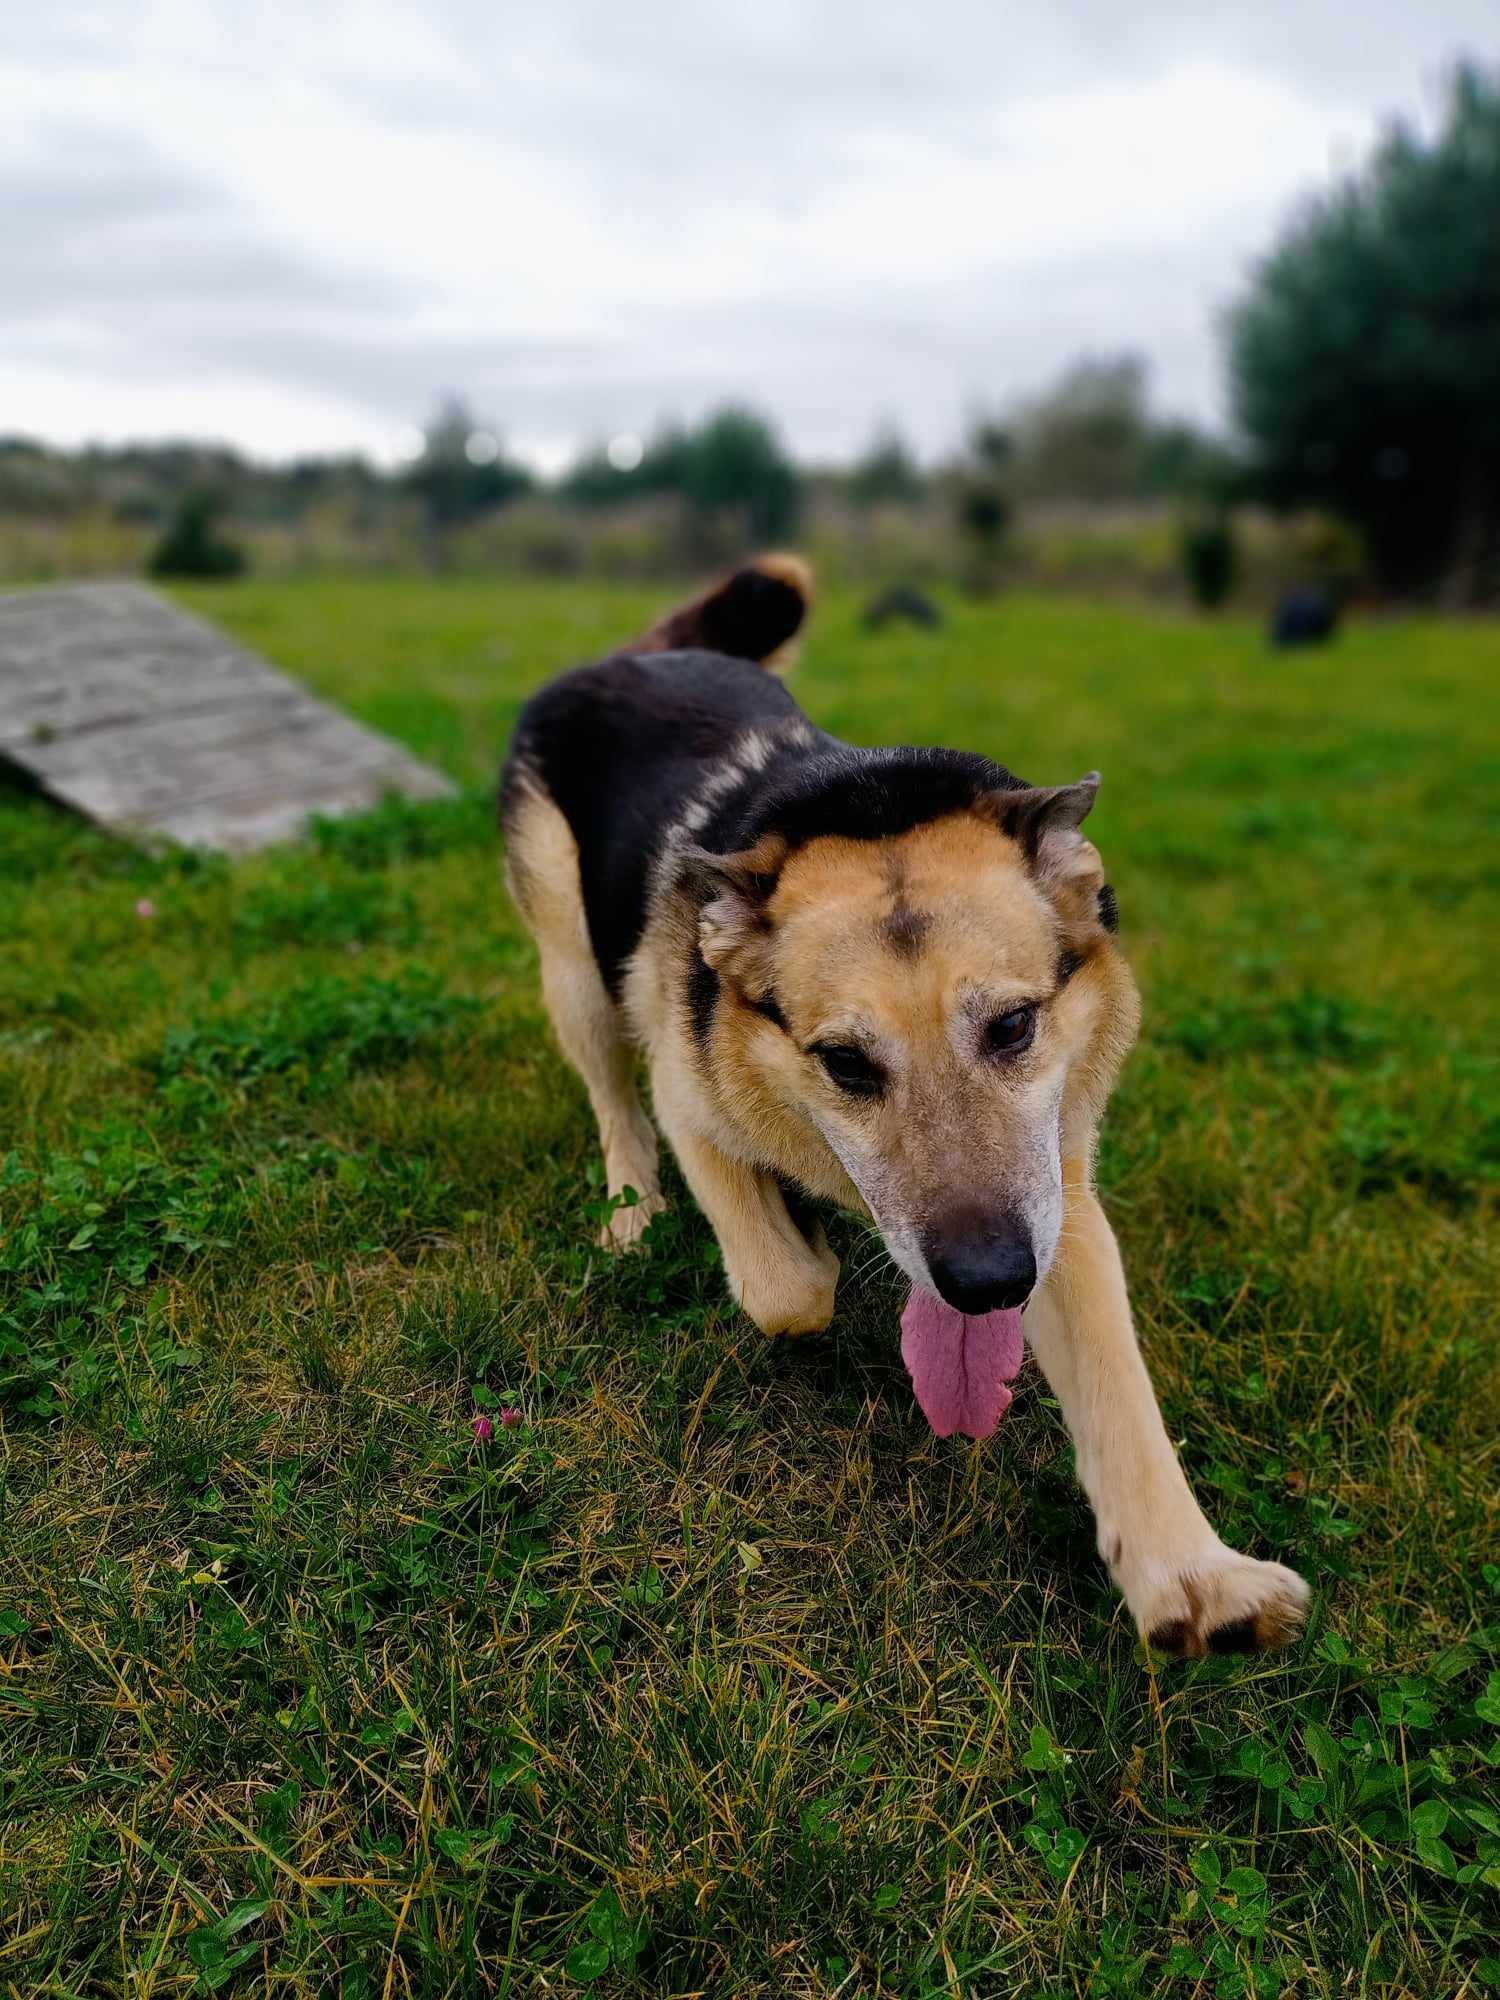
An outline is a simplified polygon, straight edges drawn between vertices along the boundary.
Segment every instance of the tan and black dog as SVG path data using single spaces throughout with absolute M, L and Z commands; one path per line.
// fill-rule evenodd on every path
M 1289 1568 L 1235 1554 L 1210 1529 L 1175 1458 L 1137 1345 L 1117 1246 L 1091 1182 L 1098 1120 L 1139 1021 L 1135 986 L 1114 941 L 1115 907 L 1096 849 L 1079 832 L 1099 780 L 1035 789 L 978 753 L 849 747 L 814 727 L 766 666 L 790 646 L 809 604 L 809 574 L 794 557 L 764 557 L 602 663 L 564 675 L 533 697 L 520 718 L 500 795 L 512 893 L 538 943 L 545 1001 L 563 1048 L 589 1088 L 610 1188 L 639 1196 L 612 1214 L 607 1240 L 628 1247 L 661 1207 L 657 1135 L 637 1092 L 635 1049 L 645 1050 L 655 1115 L 719 1240 L 732 1296 L 767 1334 L 812 1334 L 830 1324 L 839 1265 L 820 1228 L 799 1226 L 783 1190 L 796 1188 L 870 1216 L 913 1288 L 902 1349 L 934 1429 L 985 1435 L 1006 1405 L 1024 1334 L 1067 1417 L 1105 1560 L 1150 1642 L 1189 1656 L 1283 1644 L 1300 1629 L 1308 1590 Z

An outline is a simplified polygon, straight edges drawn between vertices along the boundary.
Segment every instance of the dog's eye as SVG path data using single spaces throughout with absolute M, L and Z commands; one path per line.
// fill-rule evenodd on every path
M 845 1045 L 818 1045 L 812 1051 L 831 1080 L 842 1090 L 853 1095 L 870 1097 L 879 1094 L 885 1081 L 883 1071 L 859 1049 Z
M 1028 1004 L 1011 1010 L 992 1019 L 985 1029 L 985 1041 L 988 1051 L 999 1054 L 1011 1054 L 1020 1052 L 1029 1047 L 1034 1038 L 1037 1013 L 1035 1005 Z

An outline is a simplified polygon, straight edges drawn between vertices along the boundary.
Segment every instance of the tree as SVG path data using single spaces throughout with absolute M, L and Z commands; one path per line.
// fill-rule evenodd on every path
M 1138 491 L 1144 498 L 1176 500 L 1224 508 L 1249 496 L 1246 490 L 1246 468 L 1225 443 L 1188 421 L 1168 420 L 1151 423 L 1143 440 L 1137 476 Z
M 1274 505 L 1327 507 L 1359 528 L 1376 576 L 1392 591 L 1428 589 L 1446 578 L 1452 595 L 1476 602 L 1500 593 L 1500 78 L 1462 67 L 1452 79 L 1441 129 L 1431 140 L 1398 123 L 1364 169 L 1306 207 L 1259 269 L 1228 324 L 1234 410 L 1252 451 L 1261 491 Z
M 605 446 L 597 444 L 583 452 L 560 477 L 557 488 L 558 496 L 565 504 L 587 510 L 606 509 L 637 497 L 646 490 L 640 478 L 641 464 L 624 471 L 612 463 Z
M 800 475 L 770 425 L 756 413 L 740 406 L 728 406 L 708 418 L 685 442 L 680 477 L 683 497 L 692 511 L 702 517 L 731 512 L 741 514 L 752 542 L 777 541 L 793 530 L 799 513 L 802 495 Z
M 452 396 L 445 401 L 425 433 L 424 450 L 404 479 L 407 487 L 423 501 L 432 556 L 438 559 L 446 531 L 505 504 L 531 487 L 531 476 L 521 467 L 504 459 L 496 434 L 477 424 L 461 399 Z
M 635 466 L 621 471 L 611 464 L 606 450 L 597 447 L 586 452 L 564 476 L 559 491 L 568 503 L 587 508 L 605 508 L 651 495 L 676 494 L 701 526 L 736 516 L 740 537 L 762 543 L 786 536 L 795 526 L 802 500 L 802 477 L 769 424 L 755 412 L 739 406 L 725 406 L 693 430 L 670 425 L 658 431 Z
M 881 505 L 910 505 L 921 497 L 924 483 L 920 469 L 898 428 L 887 421 L 877 431 L 868 448 L 851 470 L 848 483 L 849 497 L 856 506 L 866 509 Z
M 1019 410 L 1014 420 L 1014 481 L 1017 493 L 1029 498 L 1113 502 L 1130 498 L 1137 489 L 1148 426 L 1146 407 L 1147 370 L 1139 356 L 1125 354 L 1102 358 L 1085 357 L 1071 364 L 1048 392 Z
M 646 497 L 682 491 L 690 444 L 689 435 L 680 426 L 668 425 L 656 431 L 635 464 L 622 467 L 612 460 L 607 447 L 600 443 L 585 450 L 559 480 L 558 493 L 565 503 L 589 510 L 606 509 Z

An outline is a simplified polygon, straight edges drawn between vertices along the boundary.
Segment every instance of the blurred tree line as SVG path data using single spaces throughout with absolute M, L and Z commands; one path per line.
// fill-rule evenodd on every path
M 644 446 L 636 465 L 613 463 L 606 446 L 588 451 L 559 483 L 559 497 L 566 503 L 593 509 L 623 505 L 644 497 L 677 496 L 690 514 L 701 520 L 737 516 L 747 544 L 780 540 L 794 532 L 803 500 L 803 477 L 769 422 L 743 406 L 729 406 L 709 416 L 698 428 L 668 427 Z
M 448 397 L 427 426 L 420 451 L 406 464 L 385 470 L 360 457 L 297 460 L 284 468 L 258 463 L 229 448 L 181 443 L 57 450 L 24 436 L 0 436 L 0 514 L 60 520 L 90 509 L 161 532 L 152 567 L 157 574 L 233 574 L 219 524 L 230 518 L 243 530 L 300 524 L 321 513 L 336 514 L 356 537 L 401 518 L 431 568 L 442 569 L 457 531 L 540 489 L 537 476 L 505 453 L 499 432 L 476 419 L 462 398 Z M 728 405 L 694 427 L 670 426 L 643 448 L 636 463 L 621 470 L 601 447 L 587 451 L 550 491 L 561 507 L 596 512 L 645 500 L 675 501 L 685 517 L 683 558 L 786 538 L 796 530 L 806 481 L 770 424 L 750 409 Z
M 384 469 L 358 457 L 310 458 L 273 468 L 226 449 L 181 443 L 57 452 L 24 437 L 0 437 L 0 574 L 6 569 L 5 528 L 87 517 L 151 534 L 157 569 L 231 575 L 239 555 L 227 527 L 261 547 L 320 545 L 357 566 L 473 564 L 481 547 L 560 574 L 581 565 L 582 550 L 608 543 L 620 573 L 701 566 L 837 519 L 858 569 L 896 564 L 920 541 L 929 575 L 940 535 L 939 572 L 986 591 L 1016 573 L 1016 545 L 1027 523 L 1092 508 L 1096 517 L 1168 518 L 1175 562 L 1201 605 L 1223 601 L 1239 570 L 1238 523 L 1253 506 L 1294 516 L 1311 509 L 1325 525 L 1308 564 L 1348 581 L 1362 559 L 1381 590 L 1475 604 L 1500 601 L 1500 79 L 1468 68 L 1455 75 L 1431 136 L 1397 124 L 1364 169 L 1303 208 L 1264 261 L 1225 322 L 1234 428 L 1224 437 L 1152 409 L 1146 362 L 1130 352 L 1075 359 L 1042 394 L 970 416 L 960 450 L 943 465 L 923 465 L 891 417 L 848 467 L 800 466 L 764 415 L 735 403 L 652 435 L 590 446 L 557 480 L 545 484 L 505 452 L 500 431 L 452 397 L 437 410 L 414 457 Z M 509 541 L 485 526 L 503 520 L 523 523 Z M 916 523 L 906 544 L 889 524 Z

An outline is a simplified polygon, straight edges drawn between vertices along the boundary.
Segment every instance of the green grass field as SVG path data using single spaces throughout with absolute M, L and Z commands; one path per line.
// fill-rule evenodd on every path
M 935 1441 L 914 1406 L 896 1348 L 901 1287 L 851 1222 L 833 1225 L 850 1273 L 830 1336 L 774 1347 L 726 1307 L 707 1226 L 679 1205 L 649 1255 L 615 1266 L 590 1248 L 600 1196 L 584 1095 L 544 1034 L 529 948 L 500 892 L 489 786 L 518 701 L 540 679 L 640 627 L 653 601 L 634 593 L 396 582 L 257 585 L 182 595 L 315 687 L 449 768 L 470 790 L 453 806 L 384 810 L 253 862 L 140 858 L 19 792 L 0 793 L 0 1985 L 4 1995 L 649 1995 L 694 1996 L 1475 1995 L 1500 1980 L 1500 1558 L 1495 1539 L 1496 791 L 1500 628 L 1419 622 L 1359 625 L 1325 655 L 1272 657 L 1254 630 L 1040 602 L 954 607 L 941 635 L 864 637 L 851 602 L 821 608 L 795 686 L 819 721 L 863 741 L 945 741 L 992 752 L 1037 782 L 1105 771 L 1093 832 L 1117 887 L 1147 1024 L 1113 1107 L 1100 1171 L 1169 1425 L 1225 1538 L 1302 1567 L 1317 1593 L 1308 1639 L 1285 1659 L 1153 1667 L 1106 1583 L 1057 1413 L 1034 1370 L 988 1445 Z

